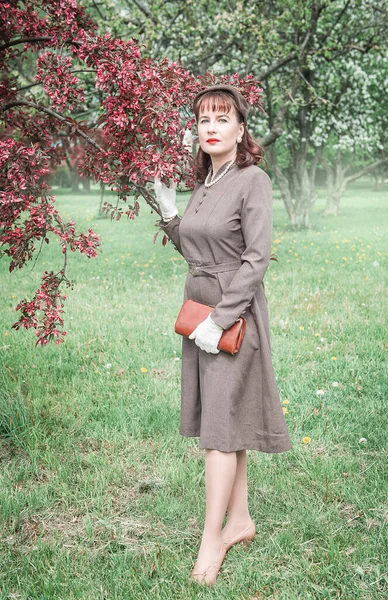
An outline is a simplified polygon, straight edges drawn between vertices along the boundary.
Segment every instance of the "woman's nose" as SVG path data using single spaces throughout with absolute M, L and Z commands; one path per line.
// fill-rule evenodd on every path
M 215 132 L 216 130 L 216 122 L 213 122 L 209 121 L 208 126 L 208 132 L 211 133 Z

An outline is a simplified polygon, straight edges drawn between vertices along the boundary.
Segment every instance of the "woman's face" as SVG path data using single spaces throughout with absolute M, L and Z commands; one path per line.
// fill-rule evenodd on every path
M 219 110 L 213 111 L 211 107 L 205 105 L 200 111 L 197 126 L 199 142 L 201 147 L 204 152 L 208 153 L 211 157 L 228 160 L 234 157 L 237 151 L 237 138 L 243 136 L 244 130 L 244 124 L 238 122 L 236 111 L 233 105 L 227 113 L 226 110 Z

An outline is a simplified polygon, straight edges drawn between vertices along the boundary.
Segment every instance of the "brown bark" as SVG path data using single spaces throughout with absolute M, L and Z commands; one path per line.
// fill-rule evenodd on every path
M 324 213 L 326 216 L 331 215 L 338 216 L 340 209 L 340 201 L 346 190 L 347 185 L 352 181 L 354 181 L 374 171 L 380 167 L 388 164 L 388 157 L 379 160 L 354 173 L 347 175 L 351 167 L 350 166 L 344 167 L 342 163 L 342 156 L 338 151 L 334 165 L 329 165 L 326 160 L 322 162 L 328 175 L 328 194 Z

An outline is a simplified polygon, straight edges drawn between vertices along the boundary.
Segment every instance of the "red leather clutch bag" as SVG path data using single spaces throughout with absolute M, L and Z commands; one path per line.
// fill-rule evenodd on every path
M 210 306 L 199 303 L 192 300 L 186 300 L 183 304 L 176 321 L 175 326 L 175 332 L 183 336 L 188 337 L 194 330 L 200 322 L 204 321 L 214 308 Z M 241 316 L 231 327 L 223 332 L 218 345 L 218 350 L 234 355 L 239 351 L 242 342 L 246 327 L 246 320 Z

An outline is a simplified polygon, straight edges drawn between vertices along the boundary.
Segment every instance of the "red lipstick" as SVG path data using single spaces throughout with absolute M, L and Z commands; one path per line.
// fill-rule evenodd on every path
M 215 143 L 221 141 L 215 138 L 209 138 L 207 141 L 207 143 Z

